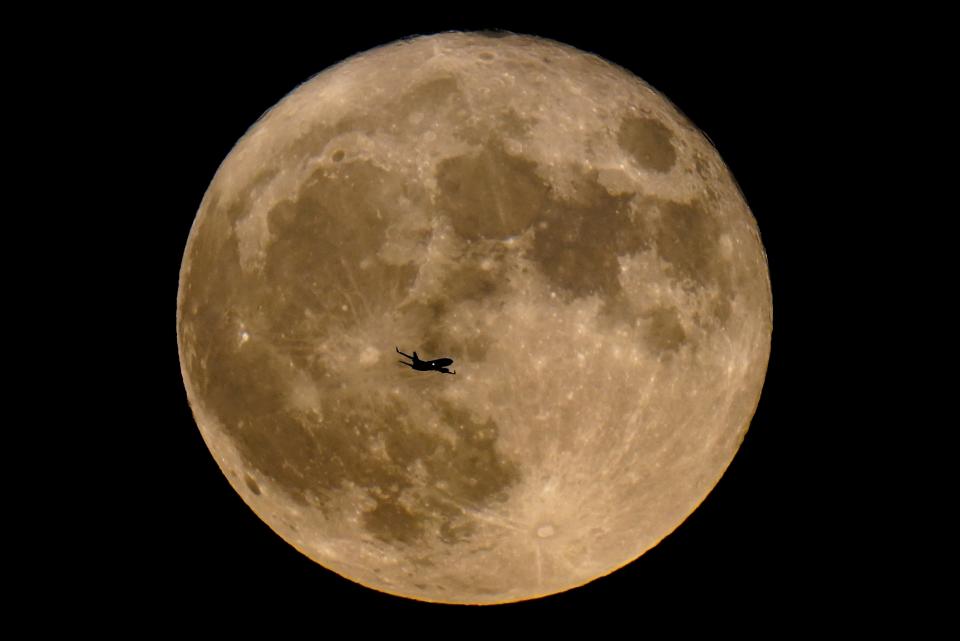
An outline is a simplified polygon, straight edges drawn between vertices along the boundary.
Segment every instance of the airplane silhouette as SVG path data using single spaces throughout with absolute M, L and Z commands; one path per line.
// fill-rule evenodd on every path
M 422 371 L 435 371 L 447 374 L 456 374 L 456 371 L 451 371 L 446 367 L 453 363 L 453 359 L 447 358 L 443 358 L 427 361 L 421 360 L 418 356 L 415 350 L 412 356 L 400 351 L 396 346 L 396 352 L 412 360 L 412 364 L 401 360 L 399 362 L 415 370 Z

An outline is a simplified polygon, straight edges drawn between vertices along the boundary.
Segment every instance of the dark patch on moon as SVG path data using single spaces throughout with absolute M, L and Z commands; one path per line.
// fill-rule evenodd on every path
M 701 286 L 706 284 L 712 280 L 718 249 L 717 242 L 722 231 L 718 222 L 698 202 L 684 203 L 658 199 L 656 203 L 661 212 L 660 223 L 654 226 L 655 248 L 659 256 L 668 262 L 682 279 L 688 279 Z
M 618 144 L 629 153 L 641 167 L 661 173 L 669 171 L 674 165 L 676 161 L 676 151 L 672 143 L 673 134 L 660 120 L 650 118 L 628 117 L 621 123 L 618 133 Z
M 440 525 L 440 539 L 444 544 L 452 545 L 470 540 L 476 528 L 475 524 L 471 521 L 462 520 L 459 523 L 451 518 Z
M 667 274 L 689 292 L 706 297 L 706 316 L 698 316 L 693 319 L 706 329 L 724 326 L 732 313 L 731 301 L 738 295 L 733 276 L 738 265 L 722 255 L 719 241 L 725 230 L 725 223 L 713 209 L 714 205 L 697 200 L 687 203 L 643 196 L 637 200 L 636 206 L 642 215 L 638 217 L 645 249 L 654 250 L 667 265 Z M 677 324 L 668 319 L 679 311 L 668 308 L 654 312 L 659 318 L 655 319 L 646 314 L 652 342 L 656 344 L 675 345 L 680 337 Z M 654 210 L 658 211 L 656 216 L 645 215 Z
M 498 456 L 495 445 L 498 428 L 492 421 L 475 421 L 462 410 L 435 400 L 415 409 L 400 401 L 343 390 L 311 356 L 310 345 L 319 332 L 347 326 L 353 321 L 342 317 L 340 288 L 352 287 L 350 304 L 359 305 L 361 292 L 390 290 L 404 296 L 417 274 L 414 265 L 395 266 L 376 260 L 361 268 L 356 257 L 375 256 L 387 227 L 384 215 L 403 188 L 397 179 L 365 163 L 345 163 L 333 173 L 318 172 L 293 198 L 277 205 L 267 218 L 271 237 L 262 272 L 245 272 L 240 268 L 236 237 L 222 210 L 210 211 L 203 217 L 189 259 L 194 271 L 183 280 L 184 294 L 191 301 L 182 311 L 181 332 L 195 355 L 189 366 L 196 391 L 249 465 L 297 503 L 325 505 L 345 484 L 368 489 L 377 504 L 364 518 L 365 526 L 377 537 L 401 543 L 423 536 L 431 519 L 440 519 L 431 529 L 448 544 L 468 538 L 473 530 L 460 505 L 483 506 L 502 499 L 519 478 L 518 467 Z M 324 404 L 315 413 L 290 405 L 291 382 L 306 375 Z M 473 265 L 466 267 L 459 296 L 466 299 L 488 296 L 496 284 Z M 441 494 L 424 492 L 409 470 L 419 460 L 426 471 L 425 488 L 443 482 L 445 489 Z M 453 442 L 430 430 L 425 422 L 428 415 L 457 431 Z M 412 492 L 413 509 L 382 492 Z M 383 309 L 397 304 L 385 295 L 367 302 Z M 486 348 L 469 342 L 462 348 L 478 357 Z M 242 343 L 238 340 L 241 327 L 249 327 L 250 337 Z M 386 459 L 376 458 L 380 440 L 387 453 Z M 260 490 L 251 477 L 245 480 L 252 493 Z
M 308 309 L 314 314 L 338 319 L 333 325 L 344 323 L 342 306 L 346 305 L 355 313 L 369 314 L 381 312 L 397 303 L 391 296 L 367 297 L 364 292 L 384 291 L 397 293 L 404 292 L 414 283 L 417 269 L 413 264 L 393 265 L 375 258 L 384 241 L 388 221 L 395 213 L 395 203 L 401 197 L 417 199 L 424 196 L 398 178 L 366 162 L 347 162 L 337 166 L 335 170 L 320 170 L 302 188 L 296 199 L 282 201 L 269 214 L 269 227 L 272 240 L 264 272 L 268 288 L 262 303 L 277 323 L 295 333 L 298 326 L 304 324 L 303 310 Z M 332 324 L 307 319 L 304 331 Z M 372 257 L 369 262 L 361 267 L 359 257 Z
M 362 521 L 364 528 L 376 538 L 387 543 L 400 543 L 409 544 L 423 537 L 425 519 L 413 513 L 399 503 L 397 493 L 389 493 L 378 499 L 375 508 L 363 514 Z
M 507 276 L 511 256 L 506 248 L 500 243 L 481 241 L 469 245 L 456 257 L 456 261 L 444 275 L 440 289 L 444 297 L 454 309 L 462 303 L 468 301 L 483 301 L 488 305 L 496 305 L 507 293 Z
M 260 487 L 252 477 L 245 473 L 244 479 L 247 486 L 253 494 L 259 496 L 261 493 Z
M 229 224 L 234 225 L 250 213 L 250 204 L 262 190 L 266 188 L 279 172 L 276 167 L 267 167 L 257 172 L 244 186 L 241 192 L 233 195 L 228 206 L 222 207 L 219 198 L 212 200 L 208 208 L 211 211 L 215 211 L 224 214 Z
M 233 325 L 229 309 L 220 298 L 230 299 L 234 296 L 238 284 L 235 279 L 239 266 L 239 257 L 236 242 L 231 228 L 215 217 L 209 209 L 198 218 L 187 258 L 191 267 L 190 271 L 182 277 L 181 288 L 182 299 L 189 302 L 181 307 L 178 330 L 182 343 L 182 353 L 188 358 L 187 370 L 194 373 L 194 384 L 199 397 L 206 401 L 209 381 L 195 374 L 203 371 L 206 358 L 209 352 L 222 350 L 223 336 Z M 232 268 L 220 265 L 221 260 L 238 267 Z M 219 222 L 219 229 L 214 228 Z
M 479 504 L 490 499 L 507 500 L 507 489 L 520 480 L 520 469 L 516 464 L 501 457 L 496 448 L 499 426 L 491 418 L 484 421 L 475 420 L 468 411 L 449 402 L 438 400 L 437 405 L 443 424 L 452 427 L 458 438 L 453 445 L 445 441 L 441 442 L 435 456 L 428 460 L 428 468 L 432 468 L 438 478 L 446 479 L 452 496 L 465 499 L 469 504 Z
M 538 120 L 531 116 L 524 116 L 512 109 L 508 109 L 498 116 L 497 122 L 492 129 L 505 139 L 511 139 L 522 140 L 530 135 Z
M 438 400 L 433 404 L 442 424 L 452 429 L 456 437 L 453 442 L 419 431 L 388 430 L 384 432 L 391 467 L 396 466 L 398 478 L 392 479 L 392 489 L 385 490 L 383 481 L 370 493 L 377 499 L 377 507 L 364 515 L 364 526 L 378 539 L 388 542 L 407 543 L 422 538 L 428 525 L 439 516 L 439 537 L 444 543 L 451 544 L 467 540 L 473 534 L 475 526 L 464 514 L 464 510 L 478 508 L 507 499 L 509 489 L 521 478 L 519 466 L 502 458 L 495 448 L 499 428 L 493 420 L 477 421 L 465 410 L 442 400 Z M 415 487 L 402 474 L 418 461 L 426 470 L 429 481 Z M 419 510 L 410 510 L 399 501 L 399 490 L 409 489 Z
M 306 130 L 291 141 L 285 155 L 291 158 L 297 158 L 302 159 L 312 157 L 325 147 L 337 132 L 334 128 L 327 124 L 308 123 L 304 123 Z
M 285 384 L 270 381 L 290 381 L 290 373 L 264 353 L 245 350 L 246 346 L 232 357 L 222 353 L 208 363 L 208 373 L 222 387 L 211 389 L 210 404 L 222 420 L 224 429 L 248 465 L 273 481 L 276 486 L 299 505 L 316 504 L 323 510 L 345 484 L 365 489 L 376 503 L 362 518 L 364 526 L 375 538 L 392 543 L 409 543 L 423 537 L 431 525 L 447 544 L 467 539 L 474 530 L 462 513 L 467 506 L 480 508 L 506 499 L 509 488 L 520 480 L 520 467 L 499 455 L 496 445 L 499 428 L 493 420 L 477 421 L 465 410 L 438 399 L 428 399 L 425 406 L 414 408 L 397 399 L 334 388 L 324 392 L 323 420 L 285 404 Z M 453 439 L 431 430 L 426 423 L 431 416 L 454 433 Z M 425 472 L 425 479 L 416 480 L 409 471 L 418 463 Z M 247 477 L 247 485 L 256 493 L 251 477 Z M 442 483 L 442 492 L 433 488 Z
M 694 290 L 700 290 L 713 286 L 718 287 L 720 304 L 715 305 L 713 312 L 720 322 L 724 322 L 730 314 L 729 300 L 735 295 L 731 270 L 734 265 L 721 255 L 719 241 L 724 229 L 722 221 L 708 206 L 701 202 L 680 203 L 666 200 L 656 200 L 655 204 L 660 209 L 661 217 L 658 223 L 653 225 L 651 230 L 655 248 L 659 256 L 669 263 L 676 278 Z
M 270 235 L 263 270 L 242 270 L 234 221 L 249 213 L 249 203 L 237 198 L 226 208 L 213 199 L 199 218 L 187 260 L 191 268 L 180 283 L 184 299 L 190 301 L 181 309 L 180 332 L 199 397 L 218 417 L 229 423 L 260 415 L 271 399 L 285 398 L 287 382 L 299 371 L 322 384 L 328 373 L 313 355 L 315 346 L 331 329 L 343 330 L 365 314 L 380 314 L 395 306 L 416 279 L 417 269 L 413 264 L 398 265 L 385 263 L 375 257 L 383 242 L 388 220 L 400 196 L 413 200 L 426 197 L 415 188 L 367 163 L 347 162 L 328 172 L 320 170 L 291 197 L 272 208 L 267 219 Z M 263 368 L 273 369 L 277 376 L 263 377 Z M 248 332 L 249 340 L 239 344 L 240 332 Z M 363 292 L 386 292 L 373 298 Z M 362 266 L 358 257 L 372 257 Z
M 409 90 L 400 95 L 393 105 L 388 106 L 392 114 L 397 114 L 389 120 L 401 122 L 408 120 L 410 115 L 418 111 L 436 111 L 445 103 L 452 101 L 463 102 L 464 98 L 457 79 L 451 76 L 443 76 L 415 85 Z
M 687 337 L 681 323 L 678 309 L 670 307 L 660 307 L 645 315 L 646 322 L 645 343 L 659 352 L 672 352 L 678 350 L 686 341 Z
M 439 191 L 437 202 L 438 209 L 446 214 L 455 230 L 464 240 L 504 239 L 524 232 L 536 218 L 547 199 L 549 188 L 536 173 L 536 165 L 530 160 L 513 156 L 505 151 L 501 143 L 495 142 L 472 154 L 447 159 L 439 164 L 436 175 Z
M 531 257 L 541 271 L 557 289 L 575 297 L 598 295 L 605 300 L 612 300 L 621 295 L 619 256 L 632 253 L 642 248 L 644 240 L 638 228 L 628 216 L 628 197 L 610 195 L 597 181 L 596 172 L 583 175 L 578 187 L 578 197 L 576 201 L 551 198 L 542 211 L 535 234 Z

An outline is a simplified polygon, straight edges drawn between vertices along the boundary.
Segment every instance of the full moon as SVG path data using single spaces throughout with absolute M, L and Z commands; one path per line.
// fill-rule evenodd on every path
M 233 487 L 259 517 L 305 556 L 348 579 L 383 592 L 423 601 L 481 604 L 526 600 L 578 587 L 632 562 L 678 527 L 716 485 L 741 444 L 759 400 L 770 351 L 772 306 L 767 263 L 755 221 L 732 176 L 706 137 L 664 97 L 625 69 L 555 41 L 510 34 L 446 33 L 392 43 L 346 60 L 303 83 L 259 119 L 226 157 L 202 199 L 182 260 L 177 307 L 178 348 L 187 396 L 204 441 Z M 401 366 L 396 348 L 424 359 L 452 358 L 453 375 Z

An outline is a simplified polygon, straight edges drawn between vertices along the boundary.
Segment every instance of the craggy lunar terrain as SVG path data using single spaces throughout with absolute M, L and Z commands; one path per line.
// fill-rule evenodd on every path
M 177 327 L 182 370 L 188 397 L 204 439 L 236 491 L 271 528 L 311 559 L 362 585 L 414 599 L 462 603 L 493 603 L 526 599 L 579 586 L 629 563 L 674 530 L 713 488 L 739 448 L 759 399 L 770 348 L 772 309 L 767 267 L 755 222 L 725 165 L 703 135 L 663 97 L 622 68 L 558 43 L 530 37 L 450 33 L 391 44 L 352 58 L 301 85 L 256 123 L 225 159 L 203 199 L 188 241 L 180 276 Z M 397 363 L 396 347 L 424 358 L 454 357 L 456 376 L 414 371 Z

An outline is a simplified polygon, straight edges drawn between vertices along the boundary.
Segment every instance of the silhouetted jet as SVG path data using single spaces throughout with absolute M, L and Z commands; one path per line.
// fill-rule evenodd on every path
M 447 358 L 443 358 L 426 361 L 420 359 L 416 351 L 414 351 L 412 356 L 400 351 L 397 346 L 396 352 L 412 360 L 412 364 L 401 360 L 399 362 L 410 367 L 415 370 L 422 371 L 435 371 L 447 374 L 456 374 L 456 371 L 450 371 L 447 366 L 453 364 L 453 359 Z

